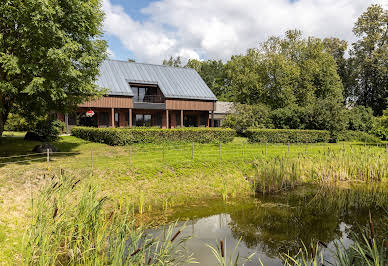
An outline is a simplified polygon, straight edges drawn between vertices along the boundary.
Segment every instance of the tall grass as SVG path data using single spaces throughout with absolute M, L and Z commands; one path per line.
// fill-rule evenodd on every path
M 281 257 L 283 261 L 284 265 L 308 266 L 313 265 L 334 265 L 341 266 L 358 265 L 379 266 L 388 265 L 388 243 L 386 239 L 382 238 L 377 238 L 371 215 L 369 214 L 369 226 L 365 228 L 363 233 L 360 238 L 354 234 L 353 236 L 355 240 L 353 242 L 349 247 L 345 247 L 342 241 L 336 242 L 334 244 L 334 249 L 329 249 L 327 245 L 319 241 L 315 244 L 311 244 L 311 248 L 310 250 L 302 243 L 302 247 L 296 255 L 292 256 L 288 254 L 283 254 Z M 327 250 L 331 257 L 330 261 L 324 260 L 323 251 Z M 385 230 L 384 235 L 386 235 L 386 229 L 383 228 L 379 231 Z M 388 223 L 388 212 L 385 218 Z
M 179 237 L 179 233 L 173 234 L 175 225 L 170 226 L 167 230 L 160 235 L 155 237 L 144 233 L 142 229 L 135 226 L 129 208 L 122 214 L 109 207 L 108 198 L 99 196 L 96 188 L 89 185 L 84 185 L 79 181 L 62 175 L 58 178 L 48 181 L 33 203 L 32 223 L 25 237 L 23 252 L 23 257 L 25 264 L 32 265 L 132 265 L 147 264 L 158 265 L 188 263 L 193 262 L 193 257 L 184 250 L 182 244 L 187 239 Z
M 307 182 L 329 185 L 344 181 L 379 182 L 388 179 L 388 157 L 383 154 L 374 154 L 367 150 L 360 152 L 333 152 L 319 156 L 306 156 L 301 154 L 297 157 L 287 157 L 287 156 L 264 159 L 258 159 L 254 160 L 253 164 L 256 170 L 256 176 L 254 177 L 256 185 L 256 191 L 262 193 L 272 193 L 293 188 L 298 185 Z

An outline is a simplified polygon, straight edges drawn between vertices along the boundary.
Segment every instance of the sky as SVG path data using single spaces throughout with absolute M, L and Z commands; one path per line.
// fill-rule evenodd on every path
M 212 59 L 227 61 L 231 55 L 244 53 L 248 48 L 254 48 L 271 36 L 283 36 L 286 30 L 293 29 L 302 30 L 304 36 L 329 37 L 338 37 L 351 43 L 355 41 L 352 29 L 357 18 L 372 4 L 379 4 L 388 9 L 388 0 L 102 0 L 102 7 L 105 13 L 105 17 L 103 26 L 104 36 L 108 43 L 108 53 L 110 58 L 121 60 L 133 59 L 139 62 L 160 64 L 163 60 L 173 56 L 181 56 L 184 60 L 191 59 L 205 60 Z

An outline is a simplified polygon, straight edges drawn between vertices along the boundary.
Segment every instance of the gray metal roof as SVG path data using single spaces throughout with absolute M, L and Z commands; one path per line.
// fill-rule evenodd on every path
M 157 84 L 166 98 L 194 99 L 203 100 L 217 100 L 217 99 L 210 89 L 195 70 L 190 68 L 183 68 L 149 64 L 131 62 L 114 60 L 109 59 L 104 61 L 100 68 L 100 75 L 97 81 L 98 86 L 109 90 L 108 94 L 113 95 L 134 96 L 129 83 Z

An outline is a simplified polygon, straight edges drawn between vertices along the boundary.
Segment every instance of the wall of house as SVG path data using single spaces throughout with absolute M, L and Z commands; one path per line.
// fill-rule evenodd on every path
M 188 100 L 184 100 L 166 99 L 165 103 L 166 105 L 166 109 L 171 110 L 186 110 L 211 111 L 213 108 L 213 102 L 211 101 L 202 101 Z
M 93 108 L 91 107 L 100 108 L 133 108 L 133 101 L 132 97 L 116 96 L 104 96 L 104 97 L 94 100 L 88 101 L 84 103 L 77 105 L 80 107 L 88 107 Z

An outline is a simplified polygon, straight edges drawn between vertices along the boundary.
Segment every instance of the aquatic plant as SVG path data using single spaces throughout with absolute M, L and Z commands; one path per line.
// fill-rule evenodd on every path
M 135 226 L 131 213 L 131 207 L 127 208 L 122 214 L 108 206 L 108 198 L 99 196 L 96 187 L 85 184 L 81 185 L 79 181 L 65 176 L 61 176 L 48 181 L 34 201 L 32 220 L 24 241 L 23 252 L 24 263 L 30 265 L 52 265 L 56 264 L 67 265 L 135 265 L 144 264 L 163 265 L 167 264 L 193 262 L 191 254 L 186 253 L 182 246 L 186 238 L 180 238 L 178 232 L 173 234 L 176 224 L 171 226 L 161 234 L 156 236 L 146 234 L 143 229 Z
M 238 254 L 237 249 L 241 241 L 241 237 L 235 246 L 232 253 L 228 256 L 226 244 L 226 240 L 221 240 L 214 246 L 207 244 L 207 245 L 216 259 L 217 265 L 222 266 L 228 266 L 243 265 L 247 262 L 251 260 L 255 253 L 250 254 L 249 256 L 245 258 L 241 258 L 239 252 Z M 262 265 L 261 261 L 259 260 L 260 264 Z

